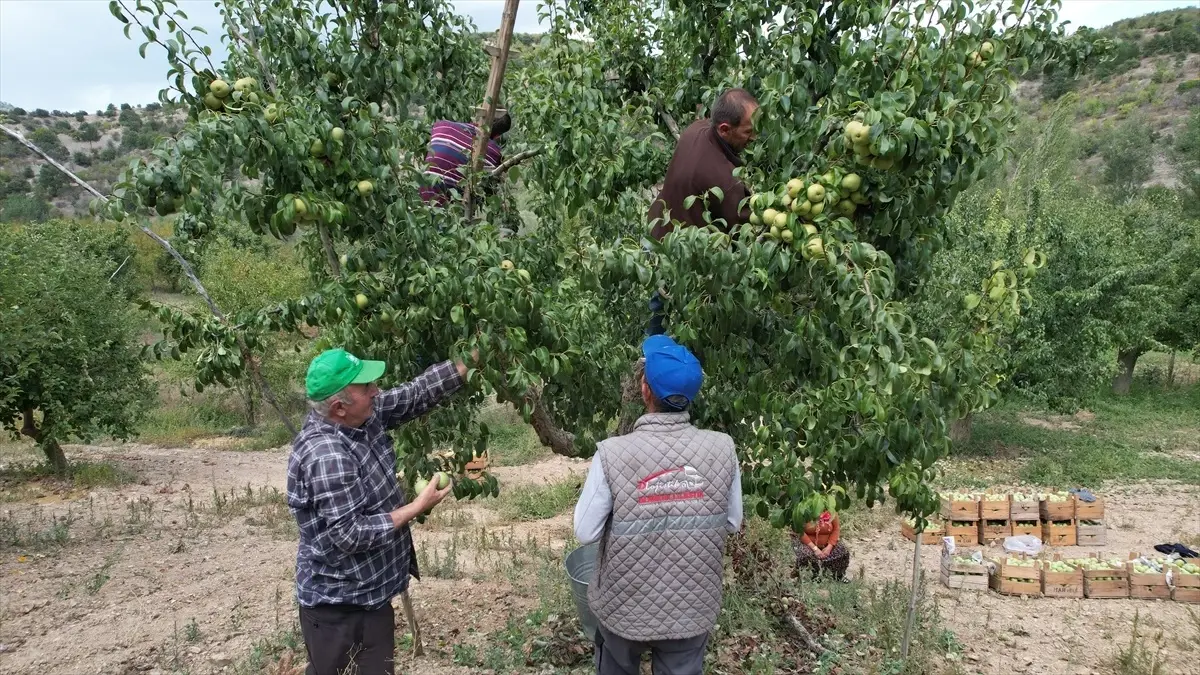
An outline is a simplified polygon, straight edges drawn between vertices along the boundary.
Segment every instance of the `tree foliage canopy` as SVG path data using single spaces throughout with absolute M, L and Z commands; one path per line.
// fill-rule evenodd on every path
M 171 329 L 160 349 L 199 355 L 199 383 L 224 382 L 244 368 L 234 333 L 255 348 L 265 331 L 319 325 L 323 341 L 389 361 L 393 377 L 410 376 L 419 364 L 478 348 L 486 360 L 469 374 L 472 394 L 397 434 L 407 467 L 426 467 L 432 447 L 452 445 L 464 462 L 488 435 L 467 413 L 488 392 L 521 408 L 556 451 L 589 454 L 621 412 L 621 379 L 631 370 L 652 289 L 667 288 L 668 330 L 696 351 L 707 373 L 697 423 L 732 433 L 740 446 L 746 486 L 760 515 L 795 527 L 827 505 L 883 498 L 885 486 L 902 510 L 926 515 L 935 503 L 926 483 L 947 447 L 946 421 L 990 404 L 996 389 L 986 353 L 1023 310 L 1040 256 L 1030 249 L 979 266 L 973 294 L 947 298 L 958 326 L 933 339 L 917 331 L 909 304 L 931 270 L 933 254 L 954 236 L 945 218 L 955 200 L 1000 153 L 1014 113 L 1011 84 L 1035 63 L 1074 68 L 1103 44 L 1067 38 L 1055 25 L 1057 1 L 892 3 L 875 0 L 794 3 L 751 1 L 641 3 L 573 0 L 540 8 L 552 26 L 548 37 L 526 50 L 508 77 L 504 98 L 518 129 L 512 140 L 544 151 L 509 179 L 524 196 L 521 213 L 502 189 L 467 223 L 461 203 L 428 207 L 417 197 L 429 124 L 438 118 L 469 119 L 483 90 L 488 65 L 471 27 L 442 0 L 403 3 L 371 0 L 224 0 L 230 55 L 226 64 L 212 64 L 180 23 L 185 17 L 159 0 L 111 3 L 127 34 L 166 48 L 172 79 L 161 97 L 187 105 L 190 124 L 124 175 L 107 216 L 123 218 L 179 209 L 178 235 L 200 243 L 214 227 L 238 226 L 299 242 L 317 291 L 223 321 L 162 307 L 158 312 Z M 677 230 L 660 242 L 646 242 L 645 208 L 670 154 L 667 118 L 686 122 L 730 85 L 750 88 L 762 104 L 758 140 L 748 149 L 742 179 L 755 191 L 756 225 Z M 802 200 L 785 182 L 794 178 L 805 188 Z M 761 225 L 770 208 L 783 218 Z

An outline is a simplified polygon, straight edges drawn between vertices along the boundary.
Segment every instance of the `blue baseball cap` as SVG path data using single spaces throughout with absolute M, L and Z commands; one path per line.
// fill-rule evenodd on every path
M 645 339 L 642 349 L 645 360 L 645 379 L 651 390 L 657 398 L 670 405 L 681 408 L 691 403 L 699 392 L 704 377 L 700 363 L 690 351 L 666 335 L 654 335 Z M 685 399 L 686 403 L 681 404 L 680 399 Z

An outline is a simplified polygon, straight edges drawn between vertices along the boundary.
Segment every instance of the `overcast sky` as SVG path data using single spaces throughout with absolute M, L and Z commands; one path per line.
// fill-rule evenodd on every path
M 36 108 L 95 111 L 113 103 L 146 103 L 154 101 L 165 80 L 166 67 L 162 52 L 149 49 L 145 61 L 137 55 L 138 42 L 125 39 L 121 24 L 109 14 L 108 0 L 0 0 L 0 101 L 31 109 Z M 1061 18 L 1076 26 L 1102 27 L 1120 19 L 1174 8 L 1200 5 L 1200 0 L 1064 0 Z M 504 0 L 450 0 L 460 12 L 470 16 L 481 31 L 497 30 Z M 220 34 L 220 18 L 212 0 L 179 0 L 180 7 L 187 13 L 192 24 L 204 26 L 214 37 Z M 515 28 L 517 32 L 539 32 L 536 0 L 526 0 L 520 5 Z M 223 47 L 214 42 L 215 57 L 223 53 Z

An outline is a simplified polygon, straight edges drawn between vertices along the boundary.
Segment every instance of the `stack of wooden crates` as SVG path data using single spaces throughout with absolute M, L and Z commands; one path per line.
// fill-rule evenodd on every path
M 974 545 L 980 543 L 979 536 L 980 502 L 973 500 L 961 500 L 943 499 L 941 503 L 941 516 L 943 520 L 945 536 L 953 537 L 957 546 Z
M 1000 541 L 1012 535 L 1012 524 L 1010 520 L 1010 497 L 1006 494 L 1000 494 L 984 493 L 979 503 L 978 542 L 985 545 Z
M 1051 500 L 1048 495 L 1044 495 L 1040 503 L 1040 515 L 1042 523 L 1042 543 L 1046 546 L 1076 546 L 1075 498 L 1071 496 L 1064 500 L 1058 501 Z
M 1106 546 L 1106 527 L 1104 499 L 1098 495 L 1093 502 L 1087 502 L 1075 498 L 1075 514 L 1077 534 L 1076 541 L 1078 546 Z
M 1040 512 L 1040 503 L 1035 495 L 1021 493 L 1022 499 L 1018 499 L 1016 495 L 1012 496 L 1009 506 L 1012 536 L 1029 535 L 1042 539 Z M 1023 497 L 1036 497 L 1033 499 L 1027 499 Z

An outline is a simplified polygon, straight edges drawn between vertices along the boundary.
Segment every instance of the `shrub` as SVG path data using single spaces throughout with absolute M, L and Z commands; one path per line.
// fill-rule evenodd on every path
M 84 121 L 75 132 L 74 137 L 81 142 L 94 142 L 100 140 L 101 134 L 95 125 Z
M 1135 118 L 1122 123 L 1107 133 L 1101 144 L 1100 152 L 1105 162 L 1103 177 L 1104 182 L 1115 190 L 1117 197 L 1128 197 L 1139 191 L 1142 184 L 1152 176 L 1153 166 L 1154 132 L 1142 121 Z
M 35 188 L 37 194 L 45 198 L 51 199 L 57 196 L 67 187 L 69 180 L 64 174 L 49 164 L 42 164 L 38 172 Z
M 30 134 L 30 141 L 39 147 L 56 160 L 65 161 L 69 156 L 69 152 L 62 144 L 57 134 L 51 129 L 44 127 L 37 129 Z
M 17 222 L 40 222 L 46 220 L 50 215 L 52 209 L 46 201 L 37 197 L 21 194 L 23 195 L 9 195 L 0 205 L 0 222 L 10 223 Z
M 123 127 L 133 130 L 139 130 L 142 126 L 142 119 L 132 108 L 123 108 L 118 118 L 118 123 Z
M 275 248 L 265 252 L 246 249 L 225 239 L 220 239 L 205 249 L 202 269 L 213 273 L 202 273 L 204 283 L 215 303 L 233 313 L 255 309 L 301 295 L 310 289 L 308 272 L 294 257 L 289 248 Z M 305 366 L 303 356 L 290 347 L 300 344 L 294 336 L 278 334 L 270 338 L 275 344 L 273 349 L 263 350 L 262 370 L 273 391 L 298 406 L 303 400 L 288 394 L 294 391 Z M 237 384 L 247 404 L 248 422 L 254 424 L 259 394 L 247 379 Z
M 25 194 L 29 189 L 29 185 L 28 180 L 18 175 L 10 174 L 6 172 L 0 171 L 0 200 L 10 195 L 18 195 Z
M 1107 105 L 1104 101 L 1097 97 L 1092 97 L 1083 101 L 1080 107 L 1083 114 L 1088 117 L 1098 117 L 1103 115 L 1107 109 Z
M 72 156 L 72 161 L 76 164 L 84 167 L 91 166 L 93 159 L 92 154 L 79 151 L 75 151 Z
M 24 108 L 18 107 L 14 107 L 10 112 L 11 115 L 16 116 L 24 116 L 28 114 Z
M 1200 88 L 1200 79 L 1191 79 L 1179 83 L 1176 90 L 1178 93 L 1182 93 Z
M 33 111 L 32 116 L 40 118 L 46 118 L 50 116 L 50 113 L 44 109 L 38 108 Z

